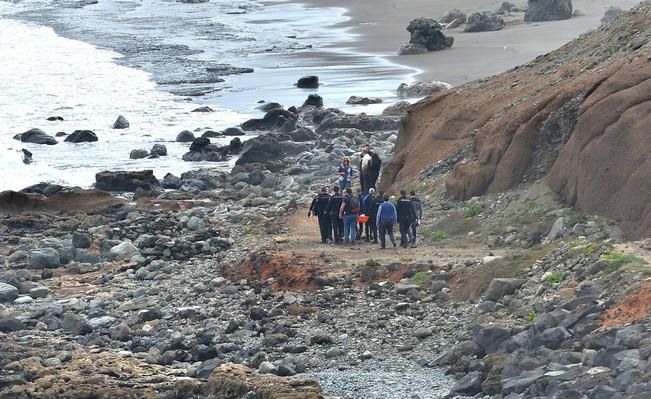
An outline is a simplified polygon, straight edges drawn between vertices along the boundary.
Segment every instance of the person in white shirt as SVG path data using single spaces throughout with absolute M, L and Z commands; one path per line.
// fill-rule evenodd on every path
M 362 148 L 360 156 L 360 182 L 362 190 L 362 194 L 364 195 L 368 194 L 370 177 L 370 167 L 372 160 L 369 150 L 368 145 Z

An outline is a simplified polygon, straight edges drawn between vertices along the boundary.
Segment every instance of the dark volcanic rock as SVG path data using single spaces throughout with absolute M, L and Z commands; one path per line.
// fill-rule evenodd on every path
M 182 158 L 185 161 L 196 162 L 200 161 L 219 162 L 223 161 L 227 158 L 229 147 L 220 147 L 214 144 L 211 144 L 209 139 L 200 137 L 193 141 L 190 147 L 190 151 L 184 154 Z
M 203 107 L 199 107 L 191 111 L 192 112 L 198 112 L 203 113 L 214 112 L 214 111 L 211 107 L 207 106 L 201 106 Z
M 147 157 L 148 155 L 149 157 L 149 153 L 147 150 L 139 149 L 135 149 L 130 152 L 129 158 L 132 159 L 142 159 Z
M 145 170 L 143 171 L 104 171 L 96 174 L 96 187 L 98 190 L 111 191 L 117 191 L 134 192 L 138 187 L 148 191 L 158 187 L 159 183 L 154 175 L 152 170 Z
M 195 138 L 194 134 L 188 130 L 184 130 L 178 134 L 175 140 L 177 142 L 191 142 L 196 139 Z
M 40 129 L 35 128 L 27 131 L 15 137 L 21 141 L 21 142 L 25 142 L 37 144 L 41 144 L 52 145 L 57 144 L 57 140 L 53 137 L 48 135 Z
M 226 129 L 221 133 L 226 136 L 242 136 L 246 134 L 241 128 L 237 127 L 231 127 Z
M 48 121 L 63 121 L 64 119 L 63 117 L 59 116 L 51 116 L 46 119 Z
M 154 144 L 150 152 L 151 155 L 162 156 L 167 156 L 167 149 L 165 145 L 159 144 Z
M 243 146 L 241 139 L 238 137 L 234 137 L 230 142 L 228 148 L 228 152 L 231 154 L 235 155 L 239 154 L 242 150 L 242 146 Z
M 302 88 L 308 88 L 312 89 L 320 87 L 319 86 L 319 80 L 318 76 L 310 75 L 312 76 L 305 76 L 300 78 L 296 83 L 297 87 Z
M 316 94 L 310 94 L 307 98 L 303 104 L 303 106 L 308 106 L 323 107 L 324 104 L 323 99 L 320 95 Z
M 12 317 L 5 318 L 0 316 L 0 332 L 6 333 L 18 331 L 26 329 L 26 327 L 21 321 L 16 319 Z
M 466 25 L 464 29 L 465 32 L 474 32 L 495 31 L 503 29 L 504 25 L 504 21 L 502 17 L 498 15 L 493 14 L 489 12 L 484 12 L 482 13 L 474 13 L 467 19 Z
M 120 115 L 116 120 L 113 125 L 113 129 L 125 129 L 129 127 L 131 125 L 130 124 L 126 118 L 124 116 Z
M 266 163 L 280 161 L 285 158 L 285 154 L 282 150 L 280 144 L 276 138 L 270 135 L 261 135 L 245 142 L 240 156 L 236 163 L 238 165 L 253 163 Z
M 359 105 L 365 105 L 382 103 L 382 99 L 381 98 L 373 97 L 367 97 L 351 96 L 346 102 L 346 104 Z
M 241 125 L 243 130 L 252 131 L 260 130 L 269 131 L 277 130 L 288 131 L 294 130 L 295 129 L 298 116 L 294 113 L 283 109 L 273 109 L 265 114 L 262 119 L 252 119 L 245 122 Z
M 571 19 L 572 15 L 573 9 L 571 0 L 528 0 L 528 8 L 523 19 L 527 22 L 546 21 Z
M 86 142 L 94 142 L 98 141 L 97 135 L 93 131 L 87 130 L 76 130 L 66 137 L 64 141 L 67 142 L 77 143 Z
M 398 117 L 366 115 L 367 114 L 351 115 L 346 114 L 344 115 L 334 115 L 323 120 L 316 130 L 317 133 L 322 133 L 329 129 L 340 128 L 355 128 L 364 131 L 379 131 L 396 130 L 400 128 L 400 118 Z
M 436 51 L 451 47 L 454 41 L 454 37 L 446 37 L 442 32 L 442 26 L 434 20 L 429 18 L 418 18 L 411 21 L 406 29 L 411 33 L 410 43 L 416 46 L 424 48 L 430 51 Z

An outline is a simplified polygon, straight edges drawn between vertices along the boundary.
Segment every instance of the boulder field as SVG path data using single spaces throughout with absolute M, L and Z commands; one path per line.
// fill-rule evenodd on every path
M 472 82 L 431 96 L 413 105 L 404 120 L 397 139 L 394 159 L 386 166 L 383 176 L 385 188 L 414 177 L 425 168 L 447 159 L 466 145 L 472 148 L 462 157 L 456 157 L 451 173 L 446 178 L 446 190 L 452 197 L 465 200 L 482 194 L 501 192 L 543 178 L 551 189 L 565 202 L 586 212 L 604 215 L 617 221 L 630 238 L 643 237 L 651 233 L 651 208 L 647 200 L 651 195 L 651 186 L 648 178 L 651 174 L 651 138 L 643 128 L 651 116 L 651 64 L 649 40 L 651 36 L 651 3 L 645 2 L 612 22 L 528 63 L 496 76 Z

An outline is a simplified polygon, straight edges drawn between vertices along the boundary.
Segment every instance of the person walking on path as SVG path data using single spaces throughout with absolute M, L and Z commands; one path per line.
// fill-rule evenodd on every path
M 342 164 L 339 166 L 338 173 L 339 190 L 342 192 L 347 188 L 351 187 L 352 183 L 353 174 L 353 170 L 350 164 L 350 159 L 347 157 L 343 157 Z
M 381 249 L 386 249 L 386 235 L 387 233 L 395 249 L 396 244 L 393 231 L 397 218 L 397 212 L 395 207 L 389 200 L 389 196 L 384 196 L 383 201 L 379 206 L 376 218 L 376 223 L 379 229 Z
M 365 198 L 363 206 L 365 213 L 368 217 L 368 221 L 366 224 L 366 232 L 367 242 L 371 239 L 373 244 L 378 244 L 377 237 L 378 234 L 377 229 L 377 224 L 376 220 L 379 206 L 381 203 L 381 198 L 375 196 L 375 189 L 370 187 L 369 193 Z
M 344 229 L 344 243 L 354 244 L 356 239 L 357 229 L 357 220 L 360 209 L 360 205 L 358 197 L 352 195 L 352 189 L 347 187 L 340 207 L 339 218 L 343 219 Z
M 420 199 L 416 195 L 415 191 L 411 191 L 410 195 L 411 195 L 410 201 L 411 201 L 414 212 L 414 220 L 411 225 L 411 232 L 410 236 L 411 240 L 410 242 L 412 246 L 416 246 L 417 233 L 417 229 L 420 225 L 422 216 L 422 205 Z
M 333 195 L 331 196 L 326 209 L 326 214 L 330 216 L 331 225 L 333 233 L 333 239 L 335 244 L 339 244 L 342 242 L 343 232 L 343 221 L 339 217 L 339 211 L 342 201 L 343 197 L 339 191 L 339 186 L 335 186 Z
M 414 209 L 410 199 L 407 197 L 405 189 L 400 191 L 401 196 L 398 200 L 396 210 L 397 208 L 397 215 L 401 237 L 400 243 L 403 248 L 407 248 L 410 243 L 410 229 L 411 225 L 415 218 L 414 215 Z
M 370 168 L 372 160 L 370 155 L 368 146 L 364 146 L 361 151 L 360 156 L 360 163 L 359 167 L 360 175 L 360 183 L 363 196 L 368 193 L 370 178 Z
M 331 197 L 327 192 L 327 188 L 323 187 L 321 191 L 313 201 L 314 207 L 311 207 L 308 213 L 309 218 L 311 213 L 317 216 L 322 244 L 332 240 L 331 223 L 330 216 L 327 212 L 328 204 Z

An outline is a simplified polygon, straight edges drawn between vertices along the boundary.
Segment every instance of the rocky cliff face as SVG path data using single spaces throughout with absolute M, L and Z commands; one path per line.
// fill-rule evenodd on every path
M 651 232 L 651 146 L 651 136 L 645 127 L 651 117 L 651 2 L 645 1 L 614 23 L 586 34 L 555 51 L 541 56 L 527 64 L 493 77 L 472 82 L 441 94 L 436 94 L 414 105 L 405 118 L 396 143 L 396 157 L 386 167 L 383 177 L 385 185 L 397 185 L 419 174 L 422 169 L 449 157 L 465 145 L 471 144 L 472 150 L 456 163 L 445 181 L 448 194 L 459 199 L 468 199 L 477 195 L 503 191 L 544 177 L 547 183 L 564 201 L 585 211 L 612 217 L 632 237 L 648 236 Z

